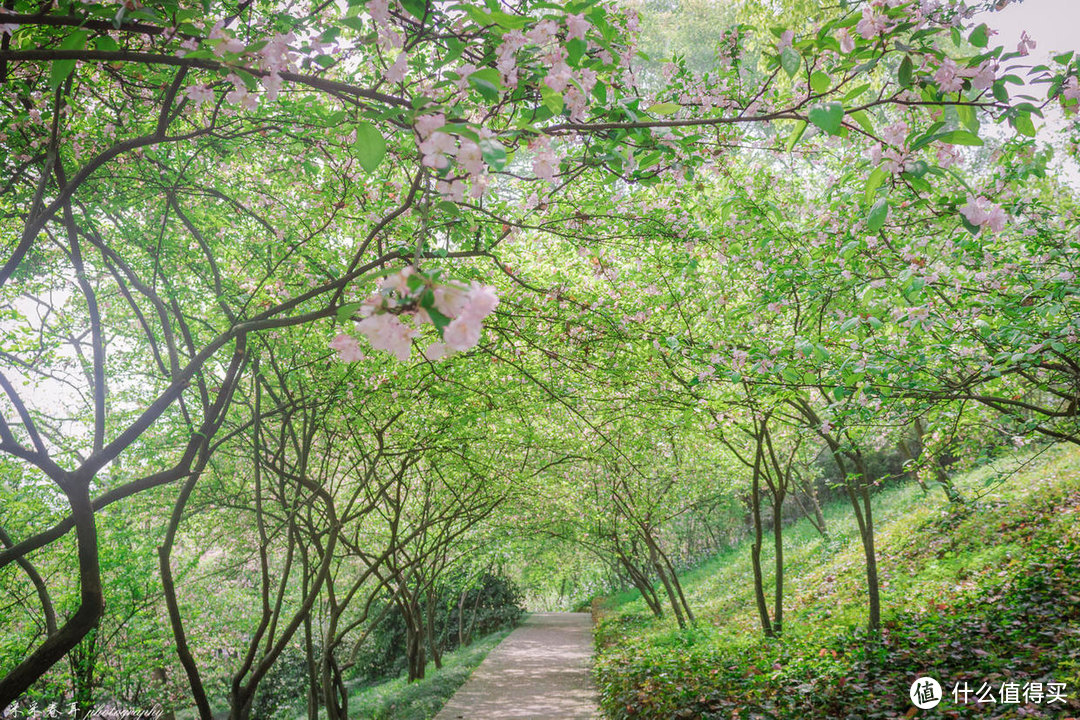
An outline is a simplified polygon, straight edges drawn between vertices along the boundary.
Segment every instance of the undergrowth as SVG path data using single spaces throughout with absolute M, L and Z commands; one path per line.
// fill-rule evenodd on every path
M 611 602 L 596 630 L 598 650 L 596 672 L 604 710 L 612 720 L 689 718 L 858 719 L 915 717 L 936 718 L 1067 718 L 1080 714 L 1080 452 L 1057 447 L 1012 473 L 1007 463 L 983 468 L 957 480 L 970 502 L 952 505 L 911 485 L 882 492 L 874 501 L 884 612 L 882 633 L 871 637 L 865 629 L 865 590 L 861 548 L 845 505 L 829 507 L 830 537 L 820 537 L 804 522 L 785 530 L 787 588 L 783 638 L 764 638 L 756 621 L 747 544 L 739 545 L 683 577 L 700 622 L 680 631 L 670 618 L 656 621 L 636 595 Z M 944 701 L 933 710 L 917 710 L 907 695 L 913 680 L 933 676 L 943 687 Z M 1017 691 L 1017 702 L 974 702 L 987 688 L 995 698 Z M 1047 703 L 1049 683 L 1064 683 L 1065 702 Z M 1039 682 L 1045 693 L 1040 702 L 1034 694 Z

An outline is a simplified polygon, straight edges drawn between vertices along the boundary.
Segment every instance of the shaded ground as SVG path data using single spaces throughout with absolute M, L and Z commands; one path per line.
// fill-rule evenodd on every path
M 590 615 L 585 613 L 535 613 L 493 650 L 434 720 L 591 720 L 600 717 L 590 672 L 593 645 Z

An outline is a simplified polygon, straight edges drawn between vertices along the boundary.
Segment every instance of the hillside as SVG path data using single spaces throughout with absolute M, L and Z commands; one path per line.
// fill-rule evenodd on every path
M 653 620 L 636 591 L 608 600 L 597 628 L 597 676 L 605 709 L 611 718 L 881 718 L 911 717 L 1062 718 L 1080 715 L 1080 451 L 1056 446 L 1042 452 L 1015 456 L 981 468 L 957 479 L 967 504 L 951 507 L 941 493 L 924 494 L 915 484 L 884 491 L 875 498 L 885 620 L 880 639 L 869 638 L 864 628 L 863 575 L 858 535 L 848 507 L 839 503 L 828 508 L 829 538 L 822 537 L 803 521 L 785 530 L 788 586 L 783 639 L 764 638 L 755 615 L 748 541 L 741 544 L 682 577 L 699 623 L 680 631 L 671 618 Z M 913 680 L 927 675 L 939 680 L 945 698 L 936 709 L 918 710 L 907 696 Z M 1064 701 L 1054 701 L 1060 687 L 1064 683 Z

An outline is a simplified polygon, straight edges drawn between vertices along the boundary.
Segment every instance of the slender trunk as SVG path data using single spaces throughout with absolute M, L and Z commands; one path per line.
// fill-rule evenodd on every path
M 880 589 L 877 568 L 872 507 L 867 469 L 860 453 L 857 449 L 850 455 L 856 470 L 855 477 L 848 477 L 846 485 L 857 521 L 864 550 L 868 596 L 868 629 L 875 634 L 880 631 Z
M 666 554 L 658 550 L 658 551 L 668 570 L 670 579 L 676 591 L 684 612 L 685 612 L 688 622 L 692 624 L 696 622 L 694 615 L 686 599 L 676 571 L 670 560 Z
M 467 597 L 468 589 L 463 589 L 459 596 L 457 611 L 458 629 L 458 639 L 459 647 L 463 647 L 466 645 L 465 640 L 464 606 Z
M 308 677 L 307 702 L 307 712 L 308 720 L 319 720 L 319 693 L 318 670 L 313 641 L 313 631 L 311 617 L 307 615 L 304 619 L 305 654 Z M 305 553 L 303 589 L 305 596 L 308 588 L 308 579 L 306 557 Z
M 166 535 L 162 544 L 158 549 L 160 575 L 177 654 L 188 678 L 190 689 L 201 720 L 213 720 L 213 716 L 197 666 L 188 644 L 177 599 L 171 564 L 171 552 L 186 503 L 205 465 L 205 457 L 200 459 L 199 466 L 184 485 L 175 504 Z
M 77 552 L 79 564 L 80 594 L 80 605 L 68 621 L 55 632 L 51 634 L 24 660 L 7 674 L 0 682 L 0 708 L 6 707 L 17 699 L 40 677 L 71 650 L 97 625 L 104 610 L 103 592 L 101 582 L 95 520 L 87 483 L 76 481 L 79 486 L 68 491 L 68 499 L 77 534 Z
M 430 590 L 427 594 L 426 612 L 427 628 L 427 635 L 430 654 L 437 670 L 442 668 L 442 660 L 437 646 L 434 617 L 435 613 L 435 598 Z
M 868 483 L 862 482 L 861 495 L 866 523 L 866 531 L 864 540 L 867 580 L 869 592 L 869 616 L 868 627 L 872 632 L 876 633 L 881 629 L 879 581 L 877 569 L 873 518 L 871 500 Z
M 637 569 L 632 560 L 620 549 L 616 549 L 619 560 L 626 571 L 631 581 L 641 594 L 646 603 L 656 618 L 663 618 L 662 605 L 652 584 L 641 570 Z
M 664 568 L 657 555 L 655 548 L 650 547 L 650 560 L 660 579 L 665 588 L 671 606 L 676 617 L 677 622 L 680 628 L 685 628 L 687 623 L 677 596 Z
M 783 618 L 784 573 L 783 565 L 784 561 L 782 537 L 783 528 L 782 517 L 782 510 L 784 497 L 784 493 L 778 493 L 774 496 L 773 521 L 775 580 L 775 586 L 773 620 L 773 629 L 776 635 L 782 634 Z
M 760 489 L 760 480 L 762 453 L 760 437 L 752 475 L 751 507 L 754 529 L 754 538 L 751 548 L 751 555 L 754 583 L 754 593 L 760 621 L 763 632 L 767 637 L 774 637 L 774 632 L 770 618 L 764 592 L 763 579 L 763 572 L 761 562 L 761 552 L 763 541 L 763 531 L 760 507 L 761 496 Z

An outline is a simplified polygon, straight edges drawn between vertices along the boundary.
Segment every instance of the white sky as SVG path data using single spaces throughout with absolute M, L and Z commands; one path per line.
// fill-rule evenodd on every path
M 998 12 L 983 13 L 978 19 L 1000 32 L 991 39 L 991 45 L 1000 44 L 1010 51 L 1015 49 L 1022 31 L 1026 31 L 1038 45 L 1031 55 L 1041 61 L 1048 60 L 1050 55 L 1072 50 L 1080 50 L 1080 0 L 1026 0 L 1012 4 Z
M 1036 44 L 1029 57 L 1018 60 L 1030 65 L 1051 64 L 1050 57 L 1071 50 L 1080 51 L 1080 0 L 1025 0 L 1010 5 L 1001 11 L 982 13 L 972 21 L 984 22 L 999 33 L 990 39 L 990 47 L 1001 44 L 1007 52 L 1015 50 L 1022 31 L 1026 31 Z M 1072 187 L 1080 190 L 1080 164 L 1058 152 L 1052 164 Z M 1045 139 L 1045 132 L 1066 132 L 1068 124 L 1057 104 L 1052 102 L 1047 109 L 1045 121 L 1036 121 L 1037 126 L 1046 123 L 1046 128 L 1040 128 L 1040 135 Z M 1045 99 L 1047 85 L 1028 86 L 1027 94 Z

